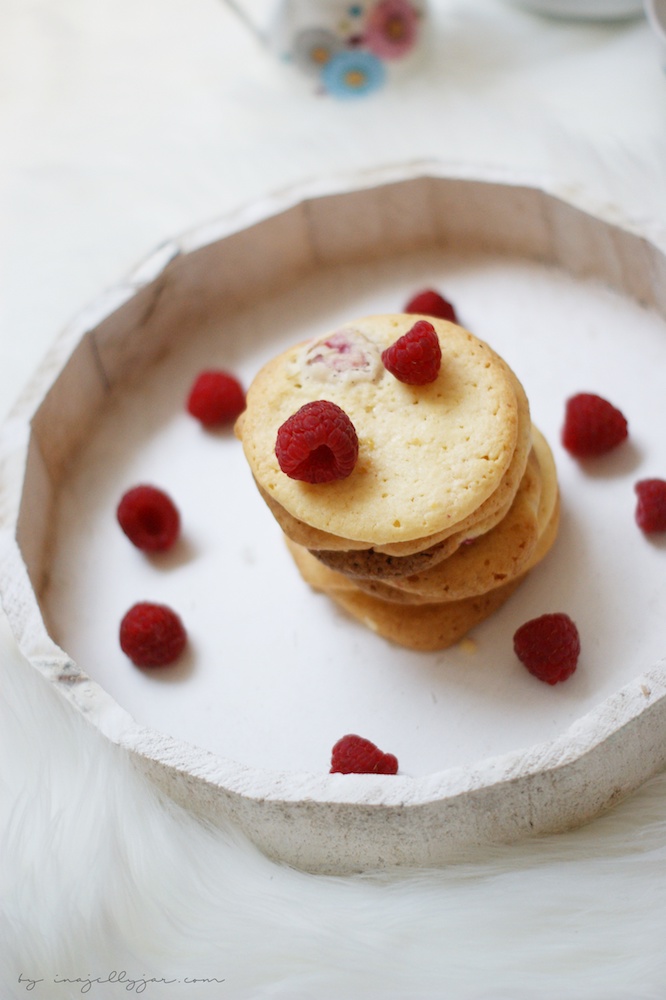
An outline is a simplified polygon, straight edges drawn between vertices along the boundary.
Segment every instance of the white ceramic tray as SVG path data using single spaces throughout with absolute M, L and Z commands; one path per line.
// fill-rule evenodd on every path
M 270 855 L 310 871 L 341 872 L 396 865 L 436 865 L 467 856 L 493 843 L 556 831 L 584 822 L 632 790 L 666 763 L 665 546 L 645 538 L 633 522 L 635 480 L 666 474 L 662 397 L 666 367 L 666 243 L 661 232 L 642 233 L 610 211 L 569 203 L 553 189 L 514 178 L 457 178 L 430 164 L 320 182 L 274 197 L 159 249 L 122 285 L 101 297 L 64 332 L 2 432 L 0 590 L 9 621 L 28 660 L 101 731 L 132 754 L 137 766 L 184 806 L 217 822 L 231 818 Z M 283 346 L 369 312 L 399 310 L 412 291 L 435 285 L 454 301 L 463 322 L 505 356 L 527 388 L 534 418 L 553 446 L 562 490 L 562 525 L 557 547 L 499 613 L 473 632 L 473 642 L 438 654 L 409 653 L 374 636 L 305 586 L 290 561 L 276 524 L 257 494 L 232 433 L 206 433 L 184 411 L 186 392 L 198 369 L 217 364 L 234 369 L 247 383 L 260 364 Z M 164 601 L 180 612 L 191 638 L 191 652 L 179 666 L 155 673 L 136 670 L 118 649 L 117 626 L 125 610 L 137 599 Z M 511 652 L 513 630 L 529 617 L 551 610 L 566 610 L 578 623 L 583 649 L 578 672 L 554 689 L 530 677 Z M 185 535 L 175 554 L 148 560 L 121 536 L 113 512 L 123 490 L 146 480 L 167 488 L 181 510 Z M 559 435 L 566 397 L 582 389 L 601 393 L 620 406 L 630 421 L 631 441 L 605 459 L 582 467 L 562 450 Z M 345 732 L 360 732 L 400 758 L 398 776 L 329 775 L 331 746 Z

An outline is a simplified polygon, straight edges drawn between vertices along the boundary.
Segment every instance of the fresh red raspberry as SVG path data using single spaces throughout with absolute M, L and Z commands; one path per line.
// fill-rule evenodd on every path
M 198 375 L 193 384 L 187 400 L 187 411 L 206 427 L 210 428 L 234 421 L 245 408 L 245 393 L 238 379 L 227 371 L 221 370 L 205 370 Z
M 419 314 L 443 319 L 458 324 L 458 320 L 454 306 L 437 292 L 431 289 L 426 289 L 412 297 L 404 308 L 404 312 L 410 314 Z
M 654 478 L 640 481 L 635 484 L 635 491 L 638 497 L 635 513 L 636 522 L 644 533 L 657 533 L 666 531 L 666 481 Z
M 513 636 L 514 651 L 529 672 L 540 680 L 552 685 L 565 680 L 576 670 L 580 649 L 580 637 L 575 623 L 565 613 L 553 613 L 542 615 L 523 624 Z
M 333 747 L 330 773 L 365 773 L 396 774 L 398 770 L 398 759 L 392 754 L 383 752 L 373 743 L 369 740 L 354 734 L 349 734 L 342 737 Z
M 304 405 L 281 425 L 277 433 L 275 451 L 281 470 L 291 478 L 310 483 L 323 483 L 346 478 L 354 469 L 358 455 L 358 438 L 353 424 L 347 414 L 332 401 L 318 400 Z
M 182 654 L 187 642 L 186 631 L 179 616 L 167 606 L 146 602 L 140 602 L 131 607 L 122 619 L 120 627 L 120 645 L 122 650 L 137 667 L 158 667 L 171 664 Z
M 573 456 L 583 458 L 601 455 L 615 448 L 628 437 L 628 424 L 622 413 L 608 401 L 597 395 L 589 393 L 580 393 L 570 398 L 566 404 L 564 425 L 562 431 L 562 444 Z
M 145 551 L 164 551 L 172 547 L 178 537 L 180 529 L 180 518 L 178 510 L 169 496 L 158 488 L 148 485 L 139 485 L 126 492 L 117 507 L 117 519 L 123 532 L 136 547 Z
M 437 335 L 432 324 L 425 320 L 418 320 L 412 328 L 382 353 L 382 360 L 387 370 L 401 382 L 412 385 L 423 385 L 433 382 L 437 378 L 441 364 L 441 349 Z

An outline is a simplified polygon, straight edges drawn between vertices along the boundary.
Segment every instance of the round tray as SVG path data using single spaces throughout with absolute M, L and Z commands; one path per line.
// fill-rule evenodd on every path
M 666 447 L 658 423 L 666 364 L 666 243 L 661 232 L 648 234 L 520 178 L 452 176 L 436 165 L 416 165 L 321 182 L 275 196 L 159 249 L 121 285 L 101 297 L 64 332 L 4 428 L 1 443 L 0 592 L 11 627 L 27 659 L 106 736 L 132 753 L 137 766 L 184 806 L 218 823 L 231 819 L 271 856 L 311 871 L 342 873 L 377 867 L 435 865 L 470 856 L 490 844 L 571 828 L 607 808 L 666 764 L 663 545 L 644 538 L 632 519 L 636 479 L 666 474 Z M 194 375 L 204 366 L 228 366 L 247 383 L 262 363 L 285 346 L 366 313 L 399 311 L 409 295 L 425 286 L 437 286 L 455 302 L 462 322 L 506 357 L 526 387 L 535 421 L 553 446 L 562 494 L 562 524 L 556 547 L 505 606 L 458 647 L 436 654 L 412 653 L 384 641 L 308 589 L 293 566 L 275 522 L 259 497 L 232 432 L 207 433 L 185 413 L 184 400 Z M 178 666 L 154 673 L 134 669 L 118 648 L 117 629 L 123 611 L 140 598 L 167 602 L 183 616 L 191 641 L 190 653 Z M 529 676 L 512 654 L 512 632 L 528 617 L 555 609 L 568 612 L 578 623 L 583 649 L 577 673 L 553 689 Z M 125 541 L 115 521 L 115 506 L 125 488 L 147 480 L 168 489 L 182 512 L 184 536 L 176 551 L 161 559 L 146 558 Z M 596 391 L 614 401 L 629 418 L 631 441 L 597 463 L 578 464 L 558 444 L 565 400 L 576 391 Z M 397 776 L 328 774 L 331 746 L 344 732 L 360 732 L 400 759 Z

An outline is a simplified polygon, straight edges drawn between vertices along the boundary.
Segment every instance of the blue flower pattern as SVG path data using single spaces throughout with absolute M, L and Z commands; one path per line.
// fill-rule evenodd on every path
M 321 80 L 326 92 L 336 97 L 346 99 L 364 96 L 380 88 L 385 82 L 385 69 L 382 61 L 371 53 L 360 50 L 344 50 L 337 53 L 326 63 L 321 72 Z

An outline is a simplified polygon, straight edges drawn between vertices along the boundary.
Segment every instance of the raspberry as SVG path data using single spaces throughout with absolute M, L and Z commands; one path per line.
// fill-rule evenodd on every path
M 608 401 L 597 395 L 589 393 L 581 393 L 570 398 L 566 403 L 565 420 L 562 432 L 562 444 L 575 457 L 591 457 L 603 454 L 615 448 L 628 437 L 627 421 L 621 412 Z
M 433 382 L 437 377 L 441 364 L 441 350 L 438 338 L 433 326 L 426 320 L 418 320 L 412 328 L 382 353 L 382 360 L 387 370 L 401 382 L 412 385 L 423 385 Z
M 635 491 L 638 498 L 635 513 L 636 522 L 643 532 L 648 533 L 666 532 L 666 481 L 654 478 L 636 482 Z
M 178 537 L 180 529 L 180 518 L 178 510 L 169 496 L 158 488 L 148 485 L 138 485 L 124 494 L 117 508 L 117 519 L 123 532 L 136 547 L 145 551 L 164 551 L 172 547 Z
M 458 319 L 453 305 L 434 290 L 426 289 L 412 297 L 403 309 L 404 313 L 426 315 L 447 320 L 457 324 Z
M 187 411 L 206 427 L 213 427 L 234 421 L 245 408 L 245 393 L 239 381 L 229 372 L 222 370 L 205 370 L 198 375 L 193 384 L 187 400 Z
M 396 774 L 398 770 L 398 760 L 393 754 L 383 752 L 373 743 L 369 740 L 354 734 L 349 734 L 342 737 L 333 747 L 330 773 L 365 773 Z
M 187 642 L 187 635 L 181 619 L 167 606 L 141 601 L 130 608 L 121 621 L 120 630 L 120 647 L 136 666 L 145 667 L 161 667 L 172 663 L 182 654 Z
M 514 651 L 529 672 L 540 680 L 552 685 L 565 680 L 575 671 L 580 651 L 580 642 L 578 630 L 573 621 L 563 612 L 542 615 L 523 624 L 515 633 L 513 639 Z
M 346 413 L 334 403 L 326 400 L 318 400 L 304 405 L 281 425 L 277 433 L 275 451 L 281 470 L 291 478 L 310 483 L 322 483 L 345 478 L 354 470 L 358 455 L 358 439 L 354 426 Z

